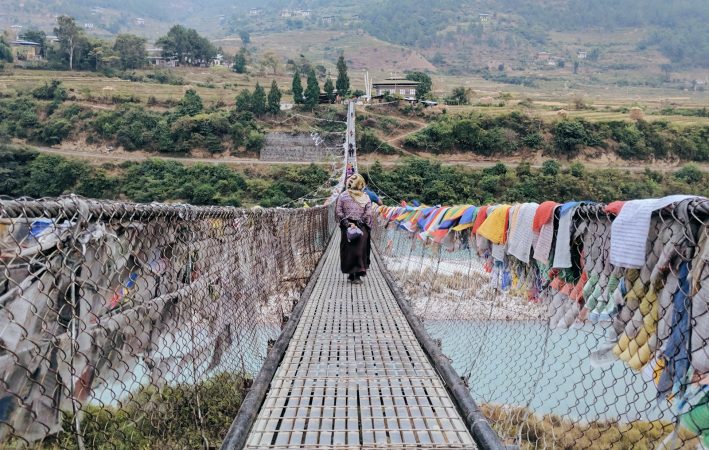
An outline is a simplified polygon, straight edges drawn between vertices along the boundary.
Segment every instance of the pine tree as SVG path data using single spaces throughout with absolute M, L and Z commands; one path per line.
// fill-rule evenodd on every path
M 333 82 L 330 78 L 328 78 L 325 83 L 323 88 L 325 93 L 327 94 L 328 100 L 333 104 L 336 98 L 334 91 L 335 89 Z
M 262 116 L 266 111 L 266 93 L 263 87 L 257 82 L 253 93 L 251 99 L 251 110 L 254 115 L 258 117 Z
M 251 94 L 247 89 L 243 89 L 237 96 L 235 102 L 236 110 L 238 113 L 251 111 L 252 107 L 252 103 Z
M 308 109 L 312 109 L 319 103 L 320 89 L 315 72 L 312 68 L 308 74 L 307 81 L 305 97 L 305 103 Z
M 234 72 L 241 74 L 246 73 L 247 67 L 246 50 L 242 47 L 238 53 L 236 54 L 232 68 Z
M 303 88 L 301 82 L 300 73 L 296 70 L 293 77 L 292 86 L 292 92 L 295 104 L 303 104 Z
M 277 115 L 280 111 L 281 93 L 275 80 L 273 80 L 268 96 L 267 110 L 272 114 Z
M 196 91 L 192 89 L 188 89 L 179 103 L 177 109 L 179 115 L 184 116 L 188 115 L 193 116 L 202 112 L 203 108 L 203 104 L 201 98 Z
M 338 94 L 342 97 L 346 96 L 349 92 L 350 88 L 350 83 L 349 78 L 347 72 L 347 66 L 344 57 L 344 55 L 340 55 L 338 60 L 337 65 L 338 76 L 336 82 L 336 87 Z

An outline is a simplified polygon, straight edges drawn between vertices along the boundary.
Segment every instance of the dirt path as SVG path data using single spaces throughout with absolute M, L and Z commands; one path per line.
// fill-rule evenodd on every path
M 128 153 L 119 152 L 110 153 L 87 152 L 76 150 L 60 149 L 48 147 L 34 147 L 32 148 L 42 153 L 53 154 L 80 159 L 123 162 L 128 161 L 144 161 L 150 159 L 156 159 L 170 161 L 175 161 L 187 164 L 203 163 L 212 164 L 247 165 L 281 165 L 286 164 L 307 165 L 311 163 L 307 162 L 279 162 L 263 161 L 253 158 L 237 158 L 233 157 L 217 158 L 206 158 L 166 156 L 158 154 Z
M 98 162 L 113 161 L 117 162 L 134 161 L 144 161 L 150 159 L 156 159 L 168 161 L 174 161 L 186 164 L 204 163 L 209 164 L 225 164 L 234 166 L 309 165 L 309 162 L 275 161 L 264 161 L 254 158 L 239 158 L 235 157 L 209 158 L 165 156 L 160 154 L 128 153 L 121 152 L 109 153 L 88 152 L 76 150 L 60 149 L 48 147 L 32 147 L 42 153 L 52 154 Z M 488 160 L 482 161 L 450 159 L 440 160 L 443 166 L 459 166 L 474 169 L 482 169 L 491 167 L 501 162 L 510 167 L 516 167 L 522 161 L 508 160 Z M 374 164 L 376 160 L 385 167 L 394 167 L 401 163 L 400 158 L 393 156 L 371 155 L 362 155 L 359 159 L 360 165 L 368 166 Z M 660 167 L 648 165 L 627 165 L 623 167 L 614 167 L 640 173 L 647 168 L 660 171 L 675 171 L 678 167 L 672 166 Z M 595 169 L 610 168 L 606 165 L 596 165 L 585 162 L 586 167 Z M 704 170 L 709 172 L 709 165 L 699 165 Z M 531 164 L 532 168 L 541 168 L 542 164 Z M 568 166 L 571 162 L 559 162 L 563 166 Z M 329 164 L 327 161 L 317 164 Z

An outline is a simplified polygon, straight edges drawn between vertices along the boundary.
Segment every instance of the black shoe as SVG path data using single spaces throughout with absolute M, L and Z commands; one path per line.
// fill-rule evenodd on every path
M 353 274 L 349 274 L 348 276 L 348 280 L 349 282 L 353 282 L 355 279 L 355 275 Z

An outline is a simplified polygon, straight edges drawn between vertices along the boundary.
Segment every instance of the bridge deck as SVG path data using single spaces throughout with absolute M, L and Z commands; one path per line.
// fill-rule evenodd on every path
M 441 381 L 415 337 L 375 261 L 363 285 L 349 285 L 339 270 L 339 232 L 326 253 L 325 264 L 306 305 L 299 323 L 249 436 L 246 449 L 380 449 L 384 448 L 471 449 L 476 448 L 471 436 Z

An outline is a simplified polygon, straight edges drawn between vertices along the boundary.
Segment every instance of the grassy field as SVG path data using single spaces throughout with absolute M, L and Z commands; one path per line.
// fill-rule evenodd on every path
M 238 92 L 245 88 L 252 89 L 258 81 L 268 89 L 274 78 L 282 89 L 290 89 L 291 77 L 283 74 L 275 75 L 265 75 L 257 77 L 233 73 L 226 67 L 213 67 L 211 68 L 177 68 L 170 72 L 185 81 L 183 85 L 164 84 L 148 81 L 135 82 L 114 77 L 110 78 L 94 73 L 87 72 L 45 71 L 15 69 L 0 73 L 0 94 L 11 94 L 15 92 L 25 92 L 39 86 L 52 79 L 61 80 L 66 87 L 80 101 L 90 101 L 98 103 L 110 103 L 111 96 L 135 96 L 142 103 L 146 103 L 151 96 L 162 102 L 179 100 L 187 89 L 195 89 L 207 104 L 222 102 L 228 105 L 234 104 L 234 99 Z M 154 71 L 148 70 L 138 70 L 135 74 L 144 76 Z M 283 101 L 289 101 L 287 94 Z
M 456 106 L 445 106 L 449 113 L 458 113 L 463 114 L 471 112 L 490 115 L 498 115 L 507 114 L 513 111 L 523 111 L 530 115 L 538 117 L 550 122 L 559 120 L 560 116 L 558 109 L 563 109 L 565 117 L 574 118 L 582 118 L 591 122 L 614 121 L 632 121 L 630 113 L 610 110 L 579 110 L 567 109 L 570 105 L 559 104 L 551 109 L 547 106 L 529 107 L 521 107 L 511 101 L 509 105 L 499 106 L 484 106 L 478 105 Z M 702 117 L 675 115 L 653 114 L 660 109 L 644 104 L 644 109 L 650 113 L 644 113 L 644 119 L 648 121 L 656 121 L 660 120 L 667 121 L 679 127 L 702 125 L 709 125 L 709 117 Z
M 624 116 L 611 110 L 639 106 L 654 119 L 667 119 L 680 124 L 707 123 L 701 117 L 663 117 L 653 115 L 666 107 L 689 108 L 709 107 L 709 92 L 688 92 L 671 89 L 582 85 L 568 86 L 561 81 L 548 82 L 540 87 L 527 87 L 500 83 L 473 76 L 463 77 L 433 75 L 434 95 L 444 97 L 456 86 L 466 87 L 473 93 L 472 106 L 459 107 L 449 106 L 449 111 L 463 111 L 476 108 L 495 115 L 519 108 L 515 105 L 520 102 L 531 103 L 527 108 L 544 116 L 554 116 L 559 108 L 567 110 L 570 116 L 585 116 L 590 120 L 617 119 Z M 59 79 L 80 100 L 90 100 L 97 103 L 109 103 L 112 96 L 133 95 L 145 104 L 151 96 L 160 101 L 178 101 L 189 87 L 195 89 L 207 104 L 222 102 L 231 106 L 237 93 L 244 88 L 253 89 L 257 81 L 267 86 L 275 79 L 283 91 L 290 91 L 291 75 L 284 72 L 284 66 L 277 73 L 237 74 L 225 67 L 197 68 L 181 67 L 170 71 L 175 76 L 183 80 L 183 85 L 162 84 L 150 81 L 135 82 L 88 72 L 49 71 L 11 69 L 0 73 L 0 93 L 5 95 L 30 90 L 52 79 Z M 309 48 L 308 58 L 315 63 L 318 51 L 333 52 L 343 48 L 345 35 L 324 31 L 319 48 L 310 46 L 311 40 L 299 40 L 298 35 L 293 33 L 278 38 L 283 54 L 296 55 Z M 376 50 L 370 46 L 367 51 L 365 41 L 373 38 L 362 35 L 362 42 L 348 42 L 352 46 L 344 49 L 348 58 L 365 58 L 372 61 L 380 60 L 393 66 L 400 63 L 390 58 L 407 58 L 415 60 L 417 56 L 407 50 L 393 46 Z M 364 89 L 364 73 L 359 64 L 349 64 L 352 89 Z M 390 76 L 381 70 L 369 70 L 375 81 Z M 578 99 L 593 109 L 574 111 Z M 146 77 L 152 70 L 141 70 L 134 74 Z M 487 98 L 492 99 L 491 106 L 479 104 Z M 267 48 L 272 48 L 276 41 L 262 44 Z M 287 93 L 282 100 L 293 101 Z M 275 39 L 272 35 L 263 39 Z M 313 33 L 304 35 L 312 37 Z

